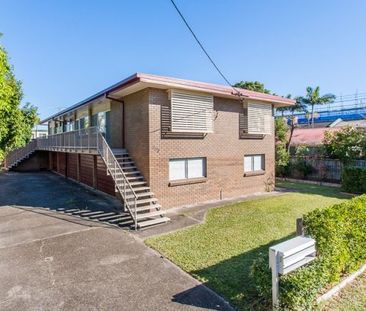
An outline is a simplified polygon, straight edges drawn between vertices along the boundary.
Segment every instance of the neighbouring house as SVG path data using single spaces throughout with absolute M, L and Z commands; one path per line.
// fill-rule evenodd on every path
M 140 228 L 169 220 L 164 214 L 164 209 L 238 197 L 248 194 L 265 191 L 267 183 L 274 179 L 275 148 L 274 127 L 274 107 L 294 105 L 293 100 L 277 96 L 219 85 L 138 73 L 42 121 L 48 124 L 48 137 L 35 140 L 25 147 L 10 154 L 7 159 L 7 166 L 14 170 L 47 169 L 120 198 L 125 209 L 130 213 L 135 227 Z
M 32 139 L 40 138 L 45 137 L 48 135 L 48 130 L 47 126 L 43 126 L 37 125 L 32 129 Z
M 296 128 L 294 131 L 291 141 L 291 147 L 304 146 L 312 147 L 316 147 L 322 145 L 325 134 L 325 132 L 330 131 L 335 131 L 339 130 L 339 128 L 335 128 L 324 127 L 320 128 Z

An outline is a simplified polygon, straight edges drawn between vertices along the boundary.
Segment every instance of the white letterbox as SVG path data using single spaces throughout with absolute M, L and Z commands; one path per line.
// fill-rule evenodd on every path
M 314 260 L 316 255 L 315 240 L 308 237 L 299 236 L 281 243 L 274 246 L 270 247 L 269 252 L 269 262 L 272 272 L 272 284 L 273 306 L 276 306 L 278 303 L 278 296 L 279 274 L 283 275 L 288 273 Z

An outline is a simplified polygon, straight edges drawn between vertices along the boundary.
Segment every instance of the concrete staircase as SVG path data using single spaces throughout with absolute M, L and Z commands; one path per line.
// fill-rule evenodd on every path
M 133 160 L 129 155 L 127 149 L 111 149 L 126 177 L 137 197 L 137 229 L 139 229 L 164 223 L 168 222 L 170 219 L 165 216 L 165 211 L 161 210 L 161 206 L 148 185 L 143 176 L 136 166 Z M 118 175 L 115 179 L 115 183 L 123 182 L 122 177 L 119 180 Z M 132 194 L 126 197 L 128 198 L 132 198 Z M 132 215 L 130 216 L 134 217 L 136 216 Z

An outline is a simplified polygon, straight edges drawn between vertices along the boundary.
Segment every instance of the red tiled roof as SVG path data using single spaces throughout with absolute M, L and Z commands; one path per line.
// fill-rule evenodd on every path
M 327 131 L 336 131 L 340 129 L 338 128 L 298 128 L 294 130 L 294 131 L 291 143 L 291 145 L 305 145 L 312 146 L 321 145 L 324 138 L 324 133 Z

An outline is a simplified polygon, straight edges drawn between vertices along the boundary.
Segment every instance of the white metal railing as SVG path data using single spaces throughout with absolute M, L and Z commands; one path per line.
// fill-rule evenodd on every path
M 114 180 L 116 188 L 120 194 L 124 202 L 124 206 L 126 207 L 134 221 L 135 229 L 137 229 L 137 196 L 126 176 L 115 156 L 98 127 L 89 127 L 89 128 L 51 135 L 33 140 L 26 146 L 13 151 L 6 156 L 6 166 L 9 167 L 25 157 L 35 150 L 61 151 L 70 152 L 78 152 L 99 153 L 107 167 L 108 172 Z
M 104 137 L 100 132 L 98 136 L 97 145 L 98 153 L 100 154 L 106 165 L 109 173 L 112 177 L 115 183 L 117 189 L 124 201 L 125 206 L 128 210 L 132 217 L 134 221 L 135 229 L 137 229 L 137 196 L 120 165 Z
M 37 142 L 37 140 L 33 140 L 23 147 L 14 150 L 8 153 L 5 159 L 5 167 L 9 168 L 16 164 L 19 161 L 23 159 L 29 155 L 36 150 Z
M 89 127 L 84 129 L 51 135 L 37 139 L 37 148 L 41 150 L 62 151 L 68 151 L 72 148 L 75 152 L 80 151 L 86 151 L 97 150 L 97 141 L 98 135 L 102 135 L 99 131 L 98 127 Z

